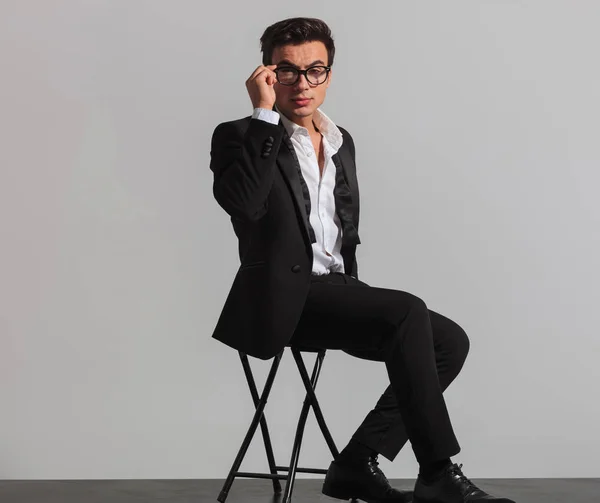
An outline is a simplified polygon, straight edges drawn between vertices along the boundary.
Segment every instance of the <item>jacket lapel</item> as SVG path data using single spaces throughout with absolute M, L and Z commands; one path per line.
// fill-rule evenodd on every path
M 345 244 L 359 244 L 360 240 L 357 233 L 358 221 L 358 185 L 354 169 L 352 169 L 353 163 L 349 150 L 343 143 L 338 153 L 334 155 L 332 159 L 338 172 L 343 173 L 343 184 L 339 183 L 339 179 L 336 175 L 336 186 L 334 190 L 338 215 L 346 232 L 344 240 Z M 308 243 L 315 242 L 314 234 L 309 223 L 309 216 L 303 191 L 303 181 L 300 177 L 301 168 L 292 143 L 283 124 L 280 121 L 279 125 L 283 130 L 282 145 L 279 150 L 277 158 L 277 163 L 283 176 L 287 183 L 293 198 L 301 223 L 302 230 Z M 345 191 L 342 186 L 347 184 L 346 197 L 339 197 Z
M 349 206 L 352 214 L 352 221 L 355 226 L 358 226 L 359 202 L 358 181 L 357 183 L 356 170 L 349 149 L 342 145 L 339 151 L 332 158 L 338 168 L 340 165 L 345 176 L 345 180 L 350 191 L 351 199 Z
M 350 156 L 346 157 L 345 152 L 346 149 L 342 147 L 339 152 L 332 157 L 332 159 L 336 167 L 336 181 L 334 189 L 334 194 L 336 211 L 342 226 L 342 246 L 355 245 L 360 243 L 357 228 L 357 206 L 354 202 L 358 199 L 350 187 L 348 174 L 353 171 L 349 167 L 351 161 Z M 341 162 L 343 157 L 345 162 Z
M 282 146 L 280 147 L 277 158 L 277 163 L 283 176 L 287 183 L 291 192 L 301 223 L 302 230 L 308 243 L 312 242 L 308 215 L 300 177 L 301 168 L 292 143 L 284 126 L 280 123 L 279 125 L 283 130 Z

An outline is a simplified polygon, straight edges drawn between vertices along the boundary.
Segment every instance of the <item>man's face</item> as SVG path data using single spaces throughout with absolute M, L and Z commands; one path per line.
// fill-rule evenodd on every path
M 323 103 L 331 78 L 331 71 L 325 82 L 319 85 L 310 84 L 304 75 L 300 75 L 298 80 L 294 85 L 288 86 L 276 82 L 274 86 L 276 97 L 276 106 L 281 111 L 291 120 L 295 122 L 306 117 L 311 117 L 315 110 Z M 316 65 L 327 66 L 329 62 L 327 50 L 324 44 L 318 40 L 297 45 L 288 45 L 275 48 L 272 55 L 272 63 L 279 67 L 290 66 L 303 70 Z M 309 102 L 303 103 L 298 101 L 299 98 L 308 98 Z

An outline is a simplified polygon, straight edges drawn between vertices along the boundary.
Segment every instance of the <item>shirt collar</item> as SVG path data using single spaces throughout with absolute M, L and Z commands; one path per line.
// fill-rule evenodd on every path
M 343 143 L 343 136 L 340 130 L 330 118 L 319 108 L 313 113 L 313 121 L 316 126 L 323 135 L 331 147 L 337 152 Z M 308 130 L 304 127 L 297 124 L 288 119 L 281 111 L 274 107 L 274 110 L 278 112 L 282 123 L 290 137 L 302 135 L 308 136 Z

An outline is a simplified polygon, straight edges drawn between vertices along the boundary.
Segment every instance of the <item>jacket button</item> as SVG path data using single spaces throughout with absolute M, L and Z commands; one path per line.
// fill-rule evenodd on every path
M 300 272 L 301 268 L 300 265 L 295 265 L 291 268 L 292 272 L 296 273 Z

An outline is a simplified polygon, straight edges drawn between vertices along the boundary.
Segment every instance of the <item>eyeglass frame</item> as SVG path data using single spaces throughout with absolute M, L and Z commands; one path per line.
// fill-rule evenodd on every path
M 315 65 L 308 68 L 304 70 L 301 70 L 292 66 L 287 65 L 277 68 L 273 70 L 276 75 L 277 81 L 280 84 L 286 86 L 292 86 L 296 84 L 299 80 L 301 75 L 303 75 L 308 83 L 314 86 L 322 85 L 326 82 L 332 66 L 320 65 Z M 321 82 L 317 84 L 314 83 L 309 80 L 307 72 L 315 68 L 324 68 L 326 72 L 325 79 Z M 297 72 L 297 76 L 295 81 L 293 83 L 287 84 L 282 83 L 279 79 L 278 70 L 285 70 L 293 70 Z

